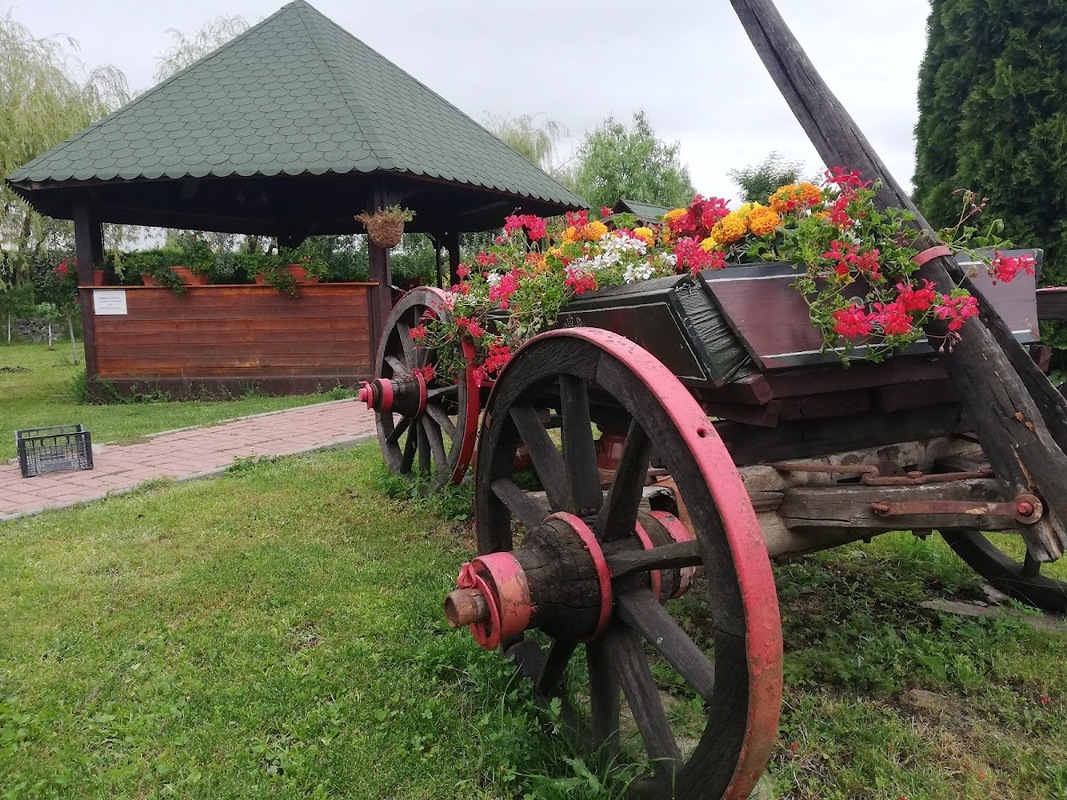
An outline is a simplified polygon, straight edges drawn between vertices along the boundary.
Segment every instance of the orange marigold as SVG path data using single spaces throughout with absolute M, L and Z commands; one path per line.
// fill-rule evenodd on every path
M 744 236 L 747 231 L 747 226 L 744 217 L 736 212 L 733 212 L 722 218 L 711 230 L 711 237 L 720 244 L 730 244 L 737 241 Z
M 819 187 L 809 182 L 803 182 L 799 184 L 788 184 L 779 188 L 770 196 L 769 201 L 771 209 L 780 214 L 789 212 L 800 208 L 807 209 L 822 201 L 822 192 Z
M 609 231 L 606 225 L 598 220 L 594 220 L 584 226 L 581 232 L 582 238 L 588 241 L 597 241 Z
M 665 225 L 673 220 L 685 215 L 688 213 L 687 208 L 676 208 L 670 210 L 664 214 L 663 221 Z
M 763 236 L 775 231 L 782 222 L 781 216 L 772 209 L 764 206 L 758 206 L 750 211 L 748 217 L 748 225 L 753 234 L 757 236 Z

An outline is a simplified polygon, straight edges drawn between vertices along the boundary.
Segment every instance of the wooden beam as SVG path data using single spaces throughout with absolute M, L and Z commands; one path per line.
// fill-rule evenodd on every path
M 962 330 L 962 340 L 943 358 L 950 377 L 954 382 L 995 472 L 1015 493 L 1032 492 L 1045 499 L 1048 515 L 1023 533 L 1030 555 L 1042 562 L 1061 557 L 1067 544 L 1067 401 L 1040 372 L 1027 353 L 1010 337 L 1004 337 L 1000 328 L 1006 328 L 976 288 L 967 280 L 964 285 L 980 299 L 984 319 L 968 321 Z M 771 0 L 730 0 L 755 49 L 825 164 L 845 167 L 882 182 L 875 199 L 880 207 L 900 207 L 914 213 L 919 242 L 937 243 L 934 232 L 814 68 Z M 948 292 L 963 276 L 951 256 L 932 259 L 923 269 L 923 276 L 933 280 L 939 291 Z
M 451 231 L 444 234 L 443 238 L 443 242 L 449 256 L 449 267 L 450 285 L 454 285 L 458 283 L 460 279 L 457 273 L 458 268 L 461 262 L 460 245 L 460 237 L 458 231 Z
M 102 269 L 104 265 L 104 257 L 102 229 L 98 208 L 88 200 L 83 200 L 74 205 L 73 211 L 79 286 L 93 286 L 93 269 Z M 98 376 L 98 366 L 95 330 L 95 314 L 93 304 L 93 292 L 86 292 L 79 299 L 79 304 L 82 323 L 87 381 L 91 388 L 93 380 Z

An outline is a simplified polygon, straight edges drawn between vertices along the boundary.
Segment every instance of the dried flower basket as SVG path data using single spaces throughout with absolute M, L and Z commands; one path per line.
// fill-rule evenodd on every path
M 377 245 L 387 249 L 391 249 L 400 243 L 404 230 L 404 224 L 413 218 L 414 213 L 408 210 L 397 207 L 390 207 L 371 214 L 365 213 L 355 215 L 355 219 L 363 224 L 371 241 Z

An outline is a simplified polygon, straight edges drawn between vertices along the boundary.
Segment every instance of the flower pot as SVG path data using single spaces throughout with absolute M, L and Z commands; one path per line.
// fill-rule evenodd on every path
M 307 282 L 307 274 L 304 266 L 297 264 L 291 264 L 286 267 L 288 271 L 296 283 Z
M 187 267 L 181 266 L 175 266 L 171 268 L 183 283 L 187 285 L 206 285 L 208 281 L 206 276 L 201 273 L 197 273 Z
M 153 287 L 157 286 L 157 284 L 152 276 L 147 274 L 145 274 L 140 277 L 142 277 L 142 281 L 144 285 L 149 287 Z
M 93 272 L 93 286 L 105 286 L 105 273 L 103 269 L 94 269 Z
M 255 274 L 254 279 L 255 285 L 266 285 L 267 283 L 266 276 L 261 272 Z

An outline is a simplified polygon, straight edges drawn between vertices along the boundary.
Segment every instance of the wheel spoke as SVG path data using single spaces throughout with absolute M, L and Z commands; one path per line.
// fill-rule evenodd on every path
M 428 390 L 427 393 L 427 398 L 430 399 L 445 395 L 456 395 L 459 391 L 458 385 L 454 383 Z
M 454 440 L 457 432 L 456 426 L 441 407 L 435 404 L 431 403 L 426 406 L 426 412 L 449 439 Z
M 405 362 L 409 365 L 415 365 L 415 346 L 410 334 L 411 330 L 410 326 L 405 321 L 398 321 L 396 327 L 397 335 L 403 351 Z
M 436 466 L 437 471 L 441 472 L 447 469 L 448 461 L 440 428 L 433 420 L 423 417 L 420 421 L 421 425 L 424 429 L 429 446 L 429 451 Z
M 547 658 L 535 685 L 536 694 L 545 698 L 550 698 L 556 696 L 563 679 L 567 665 L 578 644 L 574 639 L 554 639 Z
M 385 358 L 386 363 L 393 369 L 393 378 L 398 378 L 396 379 L 407 377 L 410 373 L 406 364 L 394 355 L 386 355 Z
M 592 745 L 596 750 L 606 746 L 611 756 L 619 750 L 619 715 L 621 703 L 621 690 L 617 674 L 611 665 L 610 654 L 605 646 L 598 641 L 589 643 L 586 648 L 587 661 L 589 676 Z
M 665 658 L 704 700 L 710 702 L 713 695 L 715 678 L 714 667 L 703 652 L 681 628 L 647 588 L 621 595 L 617 599 L 620 617 L 628 625 L 635 630 Z
M 617 472 L 595 523 L 596 534 L 603 542 L 632 535 L 651 457 L 651 443 L 646 434 L 636 421 L 632 421 L 626 436 Z
M 607 554 L 606 558 L 613 580 L 636 573 L 657 569 L 672 569 L 689 566 L 698 566 L 704 564 L 698 540 L 692 540 L 664 545 L 648 550 L 628 550 Z
M 402 474 L 406 474 L 410 472 L 412 467 L 416 450 L 417 438 L 415 429 L 409 427 L 408 434 L 398 472 Z
M 669 779 L 673 776 L 675 764 L 681 760 L 681 755 L 676 743 L 654 679 L 643 651 L 640 638 L 635 631 L 619 623 L 613 623 L 604 634 L 605 645 L 610 649 L 623 691 L 655 771 L 658 777 Z
M 399 440 L 404 431 L 407 429 L 411 421 L 409 417 L 401 417 L 399 422 L 396 425 L 393 430 L 388 436 L 386 440 L 388 444 L 395 445 Z
M 1027 551 L 1022 565 L 1021 574 L 1023 578 L 1031 579 L 1040 576 L 1041 563 Z
M 417 443 L 419 462 L 419 470 L 423 476 L 429 475 L 431 466 L 431 456 L 427 434 L 422 424 L 416 424 L 415 428 L 415 432 L 417 436 Z
M 569 375 L 560 375 L 562 426 L 561 430 L 567 483 L 570 493 L 568 510 L 580 516 L 597 513 L 601 508 L 603 497 L 596 461 L 596 450 L 592 432 L 587 386 L 583 379 Z
M 527 530 L 531 530 L 541 524 L 551 512 L 550 508 L 543 505 L 509 479 L 502 478 L 492 482 L 491 489 L 493 493 L 523 525 Z
M 547 494 L 553 510 L 566 507 L 569 495 L 565 481 L 565 470 L 564 457 L 558 450 L 542 424 L 536 410 L 530 404 L 512 407 L 510 414 L 519 434 L 529 453 L 539 479 Z

